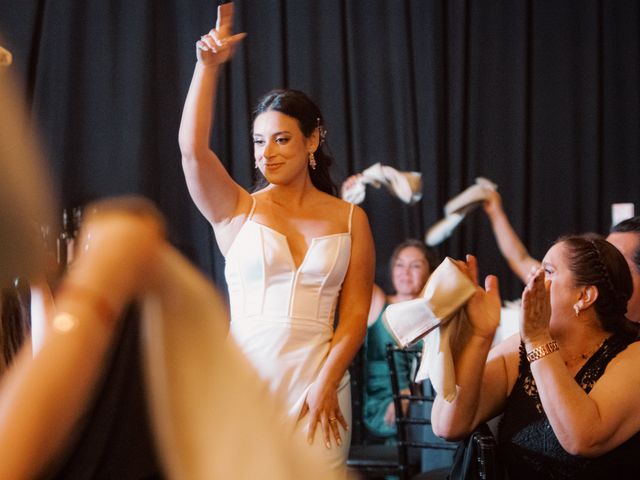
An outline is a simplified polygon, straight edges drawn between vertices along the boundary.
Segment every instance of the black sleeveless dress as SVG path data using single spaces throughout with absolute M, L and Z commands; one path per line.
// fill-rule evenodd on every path
M 588 458 L 569 454 L 562 447 L 553 431 L 541 404 L 523 343 L 520 345 L 520 355 L 519 376 L 507 401 L 505 411 L 498 430 L 498 447 L 501 460 L 511 480 L 572 479 L 640 479 L 640 433 L 636 434 L 620 446 L 606 454 L 596 458 Z M 611 360 L 632 342 L 615 335 L 608 338 L 595 354 L 591 356 L 574 378 L 587 394 L 603 373 Z

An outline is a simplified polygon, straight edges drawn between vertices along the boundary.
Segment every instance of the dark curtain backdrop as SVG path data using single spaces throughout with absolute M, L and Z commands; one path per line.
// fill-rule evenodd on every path
M 336 182 L 377 162 L 423 173 L 423 202 L 408 208 L 382 190 L 369 190 L 364 206 L 370 218 L 378 250 L 378 282 L 387 287 L 387 260 L 394 245 L 406 237 L 422 237 L 429 226 L 442 217 L 443 203 L 484 175 L 498 184 L 508 216 L 533 255 L 540 258 L 559 234 L 587 231 L 607 232 L 612 202 L 634 202 L 640 209 L 640 98 L 640 2 L 612 0 L 243 0 L 236 2 L 236 28 L 249 34 L 222 78 L 212 144 L 234 176 L 246 188 L 253 183 L 253 163 L 249 133 L 250 109 L 259 95 L 275 87 L 294 87 L 308 92 L 320 105 L 327 119 L 328 142 L 337 159 Z M 195 60 L 194 42 L 214 21 L 216 3 L 209 0 L 21 0 L 0 0 L 0 34 L 15 56 L 15 70 L 22 76 L 64 206 L 76 206 L 98 196 L 140 192 L 154 200 L 168 219 L 171 240 L 219 284 L 223 285 L 223 263 L 209 228 L 189 199 L 181 170 L 177 134 L 181 110 Z M 518 297 L 521 286 L 499 254 L 487 220 L 481 209 L 470 214 L 450 239 L 439 247 L 439 254 L 457 256 L 469 251 L 479 255 L 482 273 L 498 273 L 505 298 Z

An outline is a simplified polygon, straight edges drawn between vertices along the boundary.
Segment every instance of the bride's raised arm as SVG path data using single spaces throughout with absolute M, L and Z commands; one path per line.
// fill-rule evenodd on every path
M 232 35 L 233 3 L 219 5 L 216 26 L 196 42 L 197 62 L 183 110 L 179 133 L 179 143 L 182 156 L 182 164 L 189 191 L 198 209 L 214 227 L 225 223 L 243 209 L 243 198 L 248 205 L 248 193 L 233 180 L 209 145 L 213 117 L 218 75 L 222 65 L 230 59 L 237 44 L 245 37 L 244 33 Z

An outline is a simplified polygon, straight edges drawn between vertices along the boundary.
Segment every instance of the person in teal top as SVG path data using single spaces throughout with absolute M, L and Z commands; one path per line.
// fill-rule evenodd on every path
M 367 336 L 364 343 L 365 374 L 364 417 L 364 424 L 369 433 L 384 440 L 393 440 L 396 435 L 395 416 L 389 368 L 386 357 L 386 345 L 395 342 L 381 319 L 384 309 L 390 304 L 414 299 L 419 296 L 429 276 L 437 264 L 435 253 L 419 240 L 409 239 L 397 246 L 391 256 L 389 269 L 391 274 L 391 281 L 395 292 L 387 296 L 380 287 L 375 284 L 369 316 Z M 408 392 L 408 382 L 410 365 L 400 362 L 399 370 L 400 386 Z

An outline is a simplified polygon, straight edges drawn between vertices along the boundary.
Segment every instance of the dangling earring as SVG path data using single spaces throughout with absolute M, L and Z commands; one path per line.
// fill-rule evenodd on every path
M 254 165 L 255 169 L 259 169 L 259 164 L 257 158 L 254 163 Z
M 309 154 L 309 165 L 313 171 L 314 169 L 315 171 L 317 165 L 314 154 L 315 153 L 311 152 Z
M 581 310 L 580 309 L 579 305 L 577 303 L 573 306 L 575 313 L 576 317 L 578 317 Z

